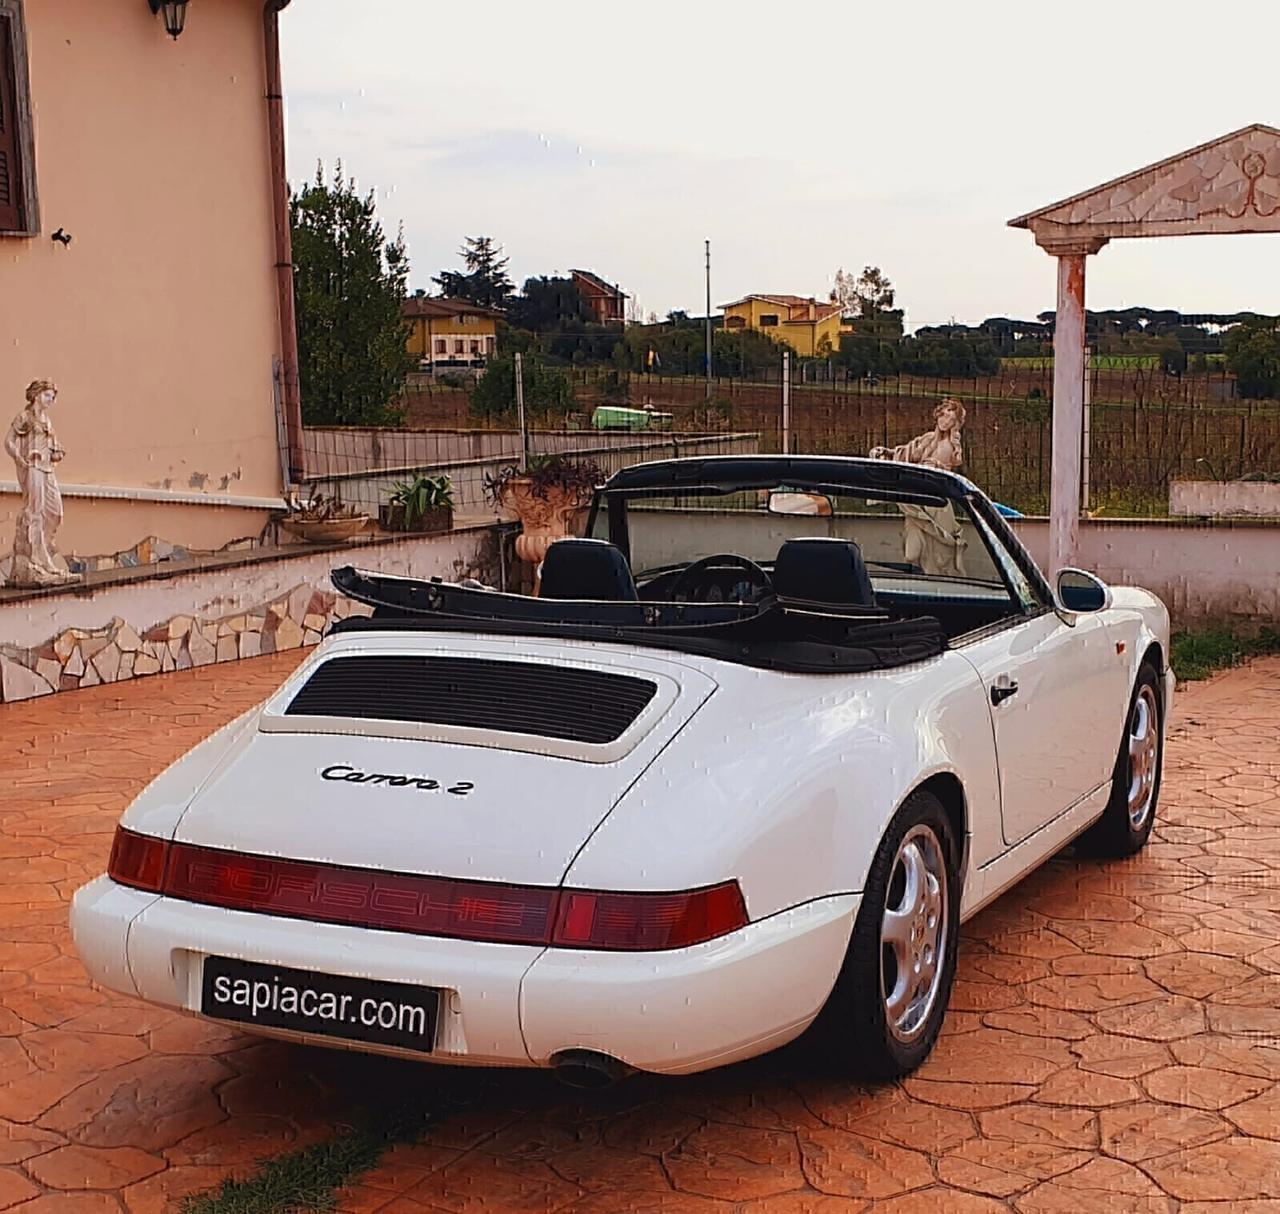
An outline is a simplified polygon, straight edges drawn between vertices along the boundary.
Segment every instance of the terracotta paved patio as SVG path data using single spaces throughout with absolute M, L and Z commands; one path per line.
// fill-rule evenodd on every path
M 254 1160 L 331 1135 L 354 1104 L 385 1094 L 462 1092 L 469 1106 L 340 1195 L 343 1211 L 655 1211 L 850 1214 L 873 1204 L 881 1211 L 1278 1211 L 1280 1169 L 1280 660 L 1265 661 L 1179 693 L 1158 837 L 1141 858 L 1105 866 L 1060 858 L 968 925 L 946 1034 L 924 1071 L 900 1085 L 870 1092 L 838 1082 L 795 1051 L 689 1080 L 643 1079 L 585 1100 L 539 1074 L 451 1071 L 266 1043 L 91 989 L 71 949 L 65 922 L 70 892 L 104 865 L 116 815 L 147 780 L 206 733 L 260 699 L 298 660 L 281 655 L 0 707 L 0 1167 L 0 1208 L 66 1214 L 162 1211 L 229 1174 L 251 1174 Z

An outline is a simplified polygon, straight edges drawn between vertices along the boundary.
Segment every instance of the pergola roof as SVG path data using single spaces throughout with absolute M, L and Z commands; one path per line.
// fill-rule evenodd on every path
M 1009 221 L 1009 226 L 1030 229 L 1042 245 L 1084 241 L 1100 246 L 1113 237 L 1126 237 L 1280 231 L 1280 129 L 1256 123 Z

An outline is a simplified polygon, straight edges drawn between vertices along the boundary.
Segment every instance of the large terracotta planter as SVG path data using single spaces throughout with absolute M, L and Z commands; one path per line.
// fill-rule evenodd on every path
M 522 525 L 522 534 L 516 539 L 515 550 L 518 558 L 537 567 L 543 560 L 551 544 L 559 539 L 582 534 L 590 501 L 590 495 L 557 487 L 550 487 L 545 498 L 534 495 L 530 478 L 517 478 L 508 482 L 502 504 L 515 513 Z

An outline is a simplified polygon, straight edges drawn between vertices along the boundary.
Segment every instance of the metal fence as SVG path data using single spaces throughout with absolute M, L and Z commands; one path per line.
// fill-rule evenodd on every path
M 995 498 L 1026 513 L 1043 513 L 1048 509 L 1051 461 L 1052 359 L 1005 360 L 995 374 L 979 376 L 902 376 L 853 378 L 807 364 L 794 367 L 789 381 L 789 423 L 784 434 L 781 370 L 744 379 L 619 373 L 597 368 L 569 368 L 577 403 L 572 411 L 542 421 L 550 425 L 585 427 L 596 405 L 621 403 L 673 413 L 676 433 L 758 432 L 761 451 L 779 451 L 787 442 L 793 452 L 863 454 L 875 445 L 895 445 L 931 428 L 933 409 L 945 396 L 960 399 L 966 410 L 963 472 Z M 1086 510 L 1106 516 L 1161 516 L 1168 512 L 1172 481 L 1280 477 L 1280 401 L 1241 399 L 1235 377 L 1217 360 L 1196 369 L 1170 369 L 1157 358 L 1097 357 L 1089 369 L 1084 499 Z M 512 425 L 512 419 L 471 420 L 465 392 L 438 389 L 409 397 L 408 411 L 416 424 Z

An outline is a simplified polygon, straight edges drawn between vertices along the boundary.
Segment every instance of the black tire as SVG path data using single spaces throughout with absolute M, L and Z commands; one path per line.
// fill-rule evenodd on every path
M 910 795 L 889 823 L 871 866 L 845 958 L 829 999 L 814 1027 L 814 1044 L 825 1061 L 852 1078 L 868 1081 L 890 1081 L 916 1070 L 931 1051 L 943 1022 L 956 967 L 960 895 L 959 850 L 950 821 L 938 798 L 925 790 Z M 883 991 L 891 970 L 892 948 L 881 938 L 887 910 L 900 906 L 906 876 L 898 855 L 906 840 L 923 840 L 918 831 L 930 831 L 947 878 L 945 896 L 937 895 L 945 915 L 936 952 L 937 974 L 927 1008 L 906 1037 L 894 1028 Z
M 1113 775 L 1110 799 L 1102 815 L 1078 840 L 1077 850 L 1080 854 L 1101 858 L 1123 858 L 1134 854 L 1145 846 L 1150 836 L 1156 817 L 1163 765 L 1163 721 L 1165 708 L 1161 699 L 1159 675 L 1148 661 L 1140 667 L 1126 714 L 1125 723 Z M 1133 793 L 1137 777 L 1129 746 L 1144 711 L 1149 718 L 1145 726 L 1153 731 L 1151 742 L 1154 756 L 1149 789 L 1145 790 L 1141 817 L 1134 816 Z

